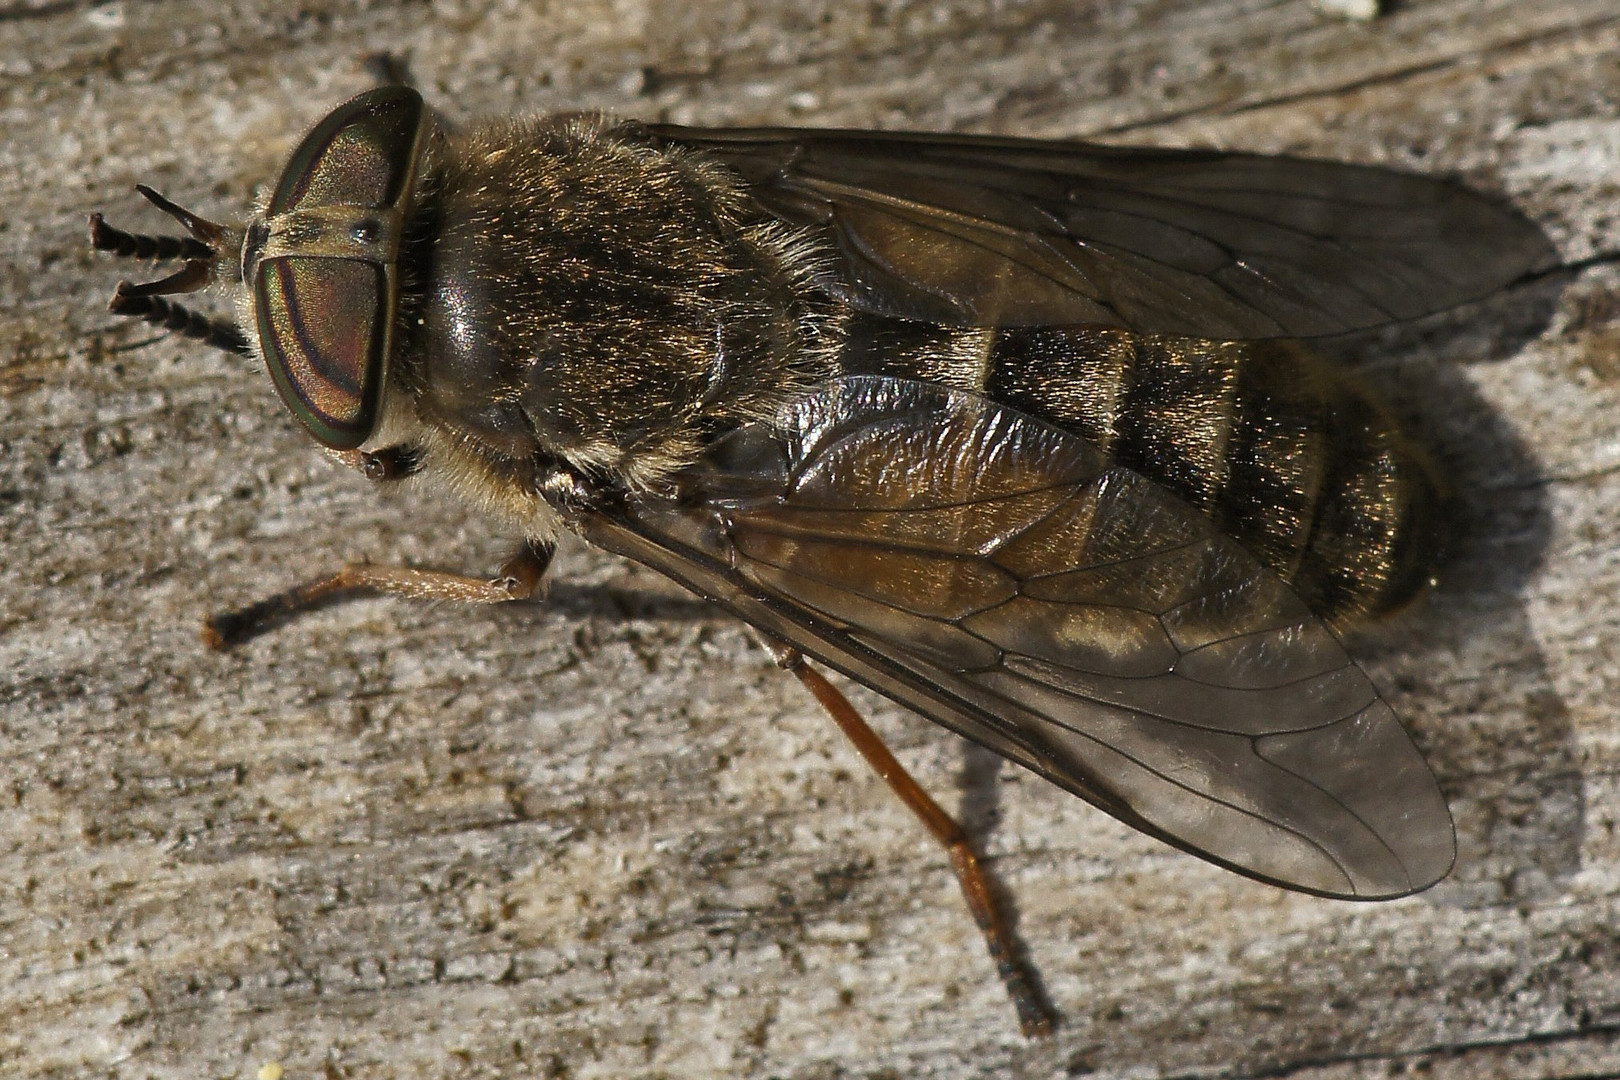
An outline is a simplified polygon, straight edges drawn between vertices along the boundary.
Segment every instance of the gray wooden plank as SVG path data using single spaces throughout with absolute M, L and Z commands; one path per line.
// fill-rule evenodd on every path
M 403 53 L 428 95 L 455 117 L 531 108 L 596 108 L 676 120 L 958 128 L 1299 152 L 1458 174 L 1509 197 L 1544 223 L 1570 261 L 1619 250 L 1620 20 L 1607 0 L 1547 4 L 1420 0 L 1367 24 L 1333 20 L 1304 0 L 868 4 L 648 3 L 217 3 L 0 5 L 0 792 L 0 1075 L 250 1076 L 263 1061 L 333 1076 L 1377 1076 L 1595 1077 L 1617 1069 L 1617 750 L 1620 316 L 1610 264 L 1355 347 L 1354 354 L 1452 464 L 1471 538 L 1426 605 L 1357 647 L 1428 750 L 1457 812 L 1463 856 L 1454 877 L 1423 897 L 1367 907 L 1272 891 L 1170 851 L 865 694 L 857 697 L 923 780 L 977 824 L 1065 1025 L 1044 1045 L 1022 1041 L 940 854 L 741 630 L 636 569 L 578 548 L 565 552 L 552 602 L 487 612 L 371 600 L 325 611 L 226 657 L 199 647 L 200 615 L 350 558 L 492 569 L 509 542 L 447 502 L 374 492 L 316 456 L 248 365 L 120 326 L 101 309 L 120 268 L 84 250 L 84 213 L 152 224 L 128 189 L 140 179 L 208 215 L 239 215 L 306 125 L 366 82 L 357 58 L 379 48 Z

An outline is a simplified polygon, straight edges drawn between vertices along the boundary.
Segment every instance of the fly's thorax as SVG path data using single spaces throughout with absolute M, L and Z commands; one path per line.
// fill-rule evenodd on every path
M 1444 495 L 1428 457 L 1356 380 L 1322 362 L 1297 343 L 1282 341 L 1232 342 L 1144 335 L 1097 327 L 953 329 L 892 320 L 861 319 L 851 326 L 842 363 L 846 371 L 897 375 L 974 391 L 1080 434 L 1121 463 L 1199 507 L 1273 571 L 1288 581 L 1317 614 L 1343 625 L 1404 606 L 1423 589 L 1443 547 Z
M 395 380 L 443 443 L 518 483 L 528 483 L 534 462 L 556 462 L 602 481 L 649 488 L 692 460 L 715 431 L 772 414 L 788 394 L 833 372 L 839 317 L 814 287 L 822 269 L 820 252 L 808 239 L 759 215 L 727 171 L 697 154 L 651 148 L 631 128 L 577 117 L 493 122 L 450 140 L 422 214 L 432 225 L 408 262 Z
M 402 456 L 410 463 L 398 481 L 401 485 L 454 495 L 483 518 L 491 519 L 503 528 L 539 542 L 552 542 L 562 529 L 561 519 L 542 493 L 548 478 L 545 463 L 538 459 L 519 460 L 501 454 L 438 425 L 423 421 L 410 394 L 397 391 L 385 394 L 382 413 L 373 436 L 354 452 L 327 452 L 341 464 L 366 470 L 369 477 L 394 480 L 393 476 L 376 477 L 366 466 L 366 458 Z

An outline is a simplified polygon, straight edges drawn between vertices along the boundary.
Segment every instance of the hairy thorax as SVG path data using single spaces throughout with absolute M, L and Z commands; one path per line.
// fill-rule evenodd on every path
M 611 126 L 596 118 L 566 117 L 494 122 L 453 138 L 443 166 L 429 173 L 424 235 L 410 265 L 401 320 L 405 346 L 392 378 L 411 402 L 433 465 L 484 504 L 522 518 L 546 472 L 561 467 L 603 484 L 648 490 L 689 462 L 714 433 L 771 414 L 788 395 L 833 373 L 839 317 L 814 284 L 823 267 L 818 249 L 801 235 L 760 215 L 726 170 L 699 155 L 648 147 L 634 126 Z

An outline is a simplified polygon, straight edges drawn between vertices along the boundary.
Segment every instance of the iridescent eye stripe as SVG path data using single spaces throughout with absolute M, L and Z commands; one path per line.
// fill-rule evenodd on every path
M 271 259 L 261 263 L 256 288 L 258 329 L 268 369 L 285 404 L 321 443 L 337 449 L 353 449 L 364 441 L 374 423 L 382 389 L 388 313 L 375 301 L 387 284 L 383 269 L 357 260 L 290 258 Z M 319 321 L 319 315 L 334 313 L 321 299 L 336 294 L 357 298 L 373 314 L 333 319 L 329 325 Z
M 289 331 L 299 347 L 295 355 L 283 349 L 277 349 L 284 356 L 297 355 L 307 360 L 309 372 L 319 378 L 322 383 L 333 388 L 336 397 L 350 407 L 351 412 L 358 407 L 362 392 L 363 380 L 358 366 L 351 361 L 357 356 L 355 350 L 330 350 L 315 339 L 302 312 L 303 305 L 299 304 L 293 284 L 294 273 L 284 265 L 277 265 L 277 286 L 282 302 L 281 312 Z M 322 406 L 314 399 L 328 396 L 322 394 L 306 395 L 300 391 L 299 398 L 326 416 L 336 419 L 339 415 L 333 410 Z M 351 363 L 328 364 L 321 361 L 336 359 L 346 352 Z M 295 382 L 301 386 L 306 380 L 300 379 Z
M 378 207 L 394 205 L 411 180 L 411 171 L 396 168 L 398 154 L 405 150 L 414 162 L 414 147 L 419 140 L 423 108 L 421 100 L 397 99 L 385 91 L 353 104 L 358 107 L 328 116 L 294 153 L 268 206 L 266 214 L 273 216 L 298 207 L 316 191 L 315 200 L 323 203 L 322 189 L 343 190 L 350 199 Z

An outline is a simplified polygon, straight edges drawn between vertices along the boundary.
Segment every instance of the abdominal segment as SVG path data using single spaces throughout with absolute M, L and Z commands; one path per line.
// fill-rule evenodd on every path
M 1425 584 L 1440 550 L 1441 488 L 1425 456 L 1355 381 L 1318 360 L 1296 342 L 1233 342 L 1141 335 L 1100 327 L 946 328 L 896 320 L 856 319 L 843 359 L 847 373 L 886 373 L 976 392 L 1082 435 L 1123 464 L 1195 505 L 1293 587 L 1317 615 L 1340 626 L 1389 612 L 1411 600 Z

